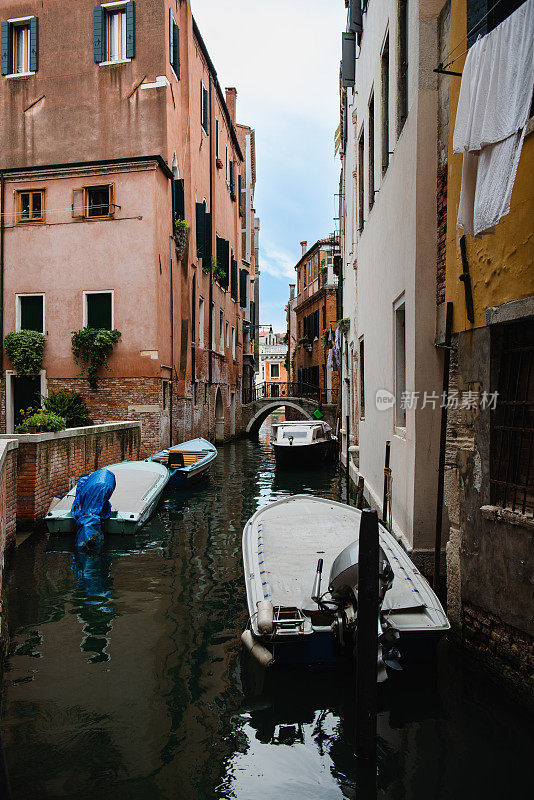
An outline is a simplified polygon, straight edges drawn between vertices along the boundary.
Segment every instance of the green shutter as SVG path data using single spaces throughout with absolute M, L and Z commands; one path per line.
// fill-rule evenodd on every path
M 135 4 L 134 0 L 129 0 L 126 4 L 126 58 L 135 58 Z
M 249 273 L 246 269 L 240 269 L 240 305 L 242 308 L 246 308 L 247 302 L 247 281 Z
M 94 62 L 99 63 L 105 60 L 105 41 L 106 37 L 105 30 L 105 10 L 100 6 L 94 6 Z
M 29 67 L 30 71 L 35 72 L 38 70 L 38 51 L 39 47 L 38 40 L 38 18 L 34 16 L 30 18 L 30 52 Z
M 231 285 L 230 283 L 231 290 L 231 296 L 234 301 L 237 301 L 238 297 L 238 268 L 237 261 L 232 256 L 231 263 Z
M 173 202 L 173 224 L 175 224 L 176 217 L 185 221 L 185 206 L 184 183 L 184 179 L 173 179 L 172 184 L 172 190 L 173 194 L 172 198 Z
M 112 300 L 111 293 L 107 292 L 86 294 L 87 312 L 87 328 L 102 328 L 108 330 L 112 330 Z
M 12 57 L 11 34 L 11 25 L 6 21 L 1 21 L 1 75 L 12 74 Z
M 206 208 L 204 202 L 200 203 L 196 203 L 196 234 L 197 258 L 203 258 L 205 250 L 205 216 Z
M 180 77 L 180 59 L 179 36 L 179 29 L 177 24 L 173 23 L 173 68 L 176 75 L 179 80 Z
M 44 298 L 41 296 L 22 296 L 19 298 L 20 306 L 20 326 L 21 330 L 28 330 L 43 333 L 43 302 Z
M 204 240 L 204 252 L 202 258 L 203 269 L 209 270 L 211 265 L 212 245 L 212 218 L 211 213 L 205 211 Z

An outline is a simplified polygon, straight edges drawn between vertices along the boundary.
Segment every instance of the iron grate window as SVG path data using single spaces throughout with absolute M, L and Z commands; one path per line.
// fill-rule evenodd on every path
M 502 332 L 499 373 L 498 378 L 498 396 L 496 408 L 492 413 L 491 428 L 491 473 L 490 478 L 492 503 L 499 507 L 534 517 L 534 487 L 533 483 L 534 463 L 534 319 L 504 326 Z

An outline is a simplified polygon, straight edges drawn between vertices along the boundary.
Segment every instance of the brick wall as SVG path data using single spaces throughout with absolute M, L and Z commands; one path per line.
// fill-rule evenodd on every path
M 140 459 L 141 427 L 138 423 L 119 422 L 106 425 L 74 429 L 53 433 L 16 435 L 11 437 L 18 441 L 16 505 L 16 523 L 30 525 L 44 517 L 53 497 L 67 492 L 80 476 L 104 466 L 122 461 Z M 11 438 L 4 435 L 2 440 Z
M 0 591 L 1 593 L 5 551 L 10 544 L 14 543 L 16 528 L 16 496 L 17 466 L 17 453 L 18 443 L 14 440 L 0 441 Z M 0 599 L 0 640 L 3 640 L 2 621 L 2 605 Z M 2 654 L 0 651 L 0 659 Z
M 485 658 L 486 663 L 495 671 L 500 674 L 504 674 L 520 689 L 534 695 L 534 640 L 527 634 L 503 622 L 495 616 L 475 606 L 468 604 L 464 604 L 463 611 L 463 633 L 465 642 Z
M 438 305 L 445 301 L 445 287 L 446 253 L 447 215 L 447 163 L 438 169 L 437 178 L 437 235 L 438 239 L 437 248 L 436 296 L 436 304 Z

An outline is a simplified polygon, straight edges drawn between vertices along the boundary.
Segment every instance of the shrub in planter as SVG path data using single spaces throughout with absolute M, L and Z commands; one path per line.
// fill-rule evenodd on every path
M 80 393 L 73 391 L 59 390 L 51 393 L 46 397 L 42 396 L 42 402 L 44 407 L 48 412 L 52 412 L 65 419 L 67 428 L 76 427 L 81 427 L 93 425 L 93 421 L 89 415 L 89 410 Z
M 174 236 L 177 258 L 180 262 L 182 260 L 189 240 L 189 226 L 186 221 L 176 217 L 174 225 Z
M 115 345 L 121 337 L 121 332 L 115 329 L 110 331 L 106 329 L 84 328 L 84 329 L 72 332 L 72 350 L 76 363 L 82 368 L 81 375 L 86 375 L 90 385 L 95 390 L 98 386 L 98 372 L 102 367 L 110 371 L 108 364 L 108 358 L 111 354 Z
M 58 414 L 42 409 L 26 417 L 24 421 L 16 427 L 16 433 L 28 433 L 32 428 L 38 431 L 57 432 L 66 428 L 66 420 Z
M 35 331 L 25 330 L 15 332 L 11 332 L 6 335 L 4 339 L 4 344 L 8 355 L 18 375 L 23 376 L 33 376 L 38 375 L 42 367 L 43 353 L 45 341 L 45 336 Z

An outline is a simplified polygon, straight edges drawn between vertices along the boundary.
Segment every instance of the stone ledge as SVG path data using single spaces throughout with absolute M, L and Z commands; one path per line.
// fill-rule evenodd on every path
M 489 325 L 511 322 L 524 318 L 534 316 L 534 296 L 524 298 L 507 302 L 498 306 L 491 307 L 486 309 L 486 324 Z
M 0 440 L 15 440 L 17 444 L 29 443 L 33 444 L 67 438 L 83 436 L 87 436 L 127 429 L 143 428 L 140 421 L 127 421 L 119 421 L 75 428 L 70 428 L 57 432 L 43 432 L 35 434 L 0 434 Z
M 527 528 L 534 531 L 534 518 L 522 514 L 498 507 L 490 505 L 486 505 L 479 508 L 483 517 L 488 520 L 515 525 Z

